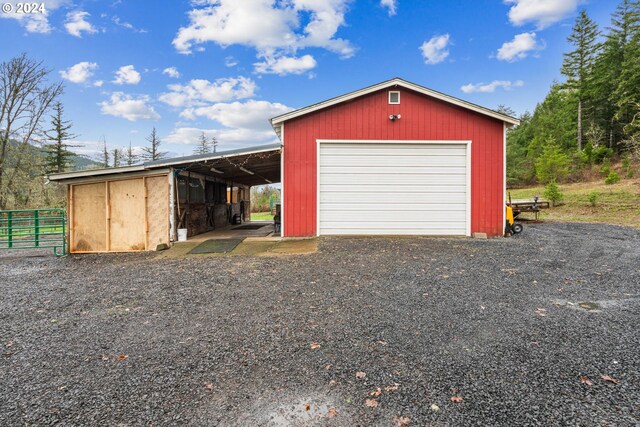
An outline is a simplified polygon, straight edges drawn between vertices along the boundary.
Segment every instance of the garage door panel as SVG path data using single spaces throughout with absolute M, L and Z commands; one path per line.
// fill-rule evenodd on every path
M 395 175 L 428 175 L 441 176 L 442 174 L 455 175 L 466 175 L 466 165 L 454 166 L 449 165 L 425 167 L 388 166 L 387 164 L 376 166 L 375 174 L 388 176 Z M 364 166 L 348 166 L 320 165 L 320 174 L 364 174 L 371 173 L 370 167 Z
M 330 185 L 344 185 L 346 179 L 349 183 L 358 185 L 361 184 L 381 186 L 396 186 L 402 184 L 406 184 L 407 177 L 401 175 L 397 175 L 362 173 L 361 174 L 353 173 L 343 174 L 323 173 L 322 187 Z M 436 188 L 447 188 L 447 186 L 459 186 L 463 187 L 463 192 L 466 187 L 466 174 L 450 174 L 448 173 L 440 175 L 432 174 L 424 174 L 416 173 L 411 176 L 412 186 L 430 186 L 429 189 Z
M 442 166 L 466 166 L 466 158 L 459 156 L 384 156 L 383 155 L 377 156 L 366 155 L 358 156 L 323 156 L 324 164 L 329 164 L 337 166 L 365 166 L 374 168 L 380 165 L 403 167 L 419 167 Z
M 428 148 L 421 144 L 404 144 L 400 145 L 384 144 L 377 145 L 373 144 L 366 144 L 366 153 L 362 153 L 363 144 L 344 144 L 340 147 L 329 145 L 323 148 L 323 155 L 328 156 L 351 156 L 355 155 L 362 156 L 416 156 L 425 155 L 430 157 L 437 156 L 454 156 L 464 152 L 465 146 L 461 144 L 456 146 L 452 145 L 441 145 L 431 144 Z
M 465 211 L 405 211 L 399 212 L 395 211 L 379 211 L 375 213 L 375 222 L 383 221 L 387 224 L 392 223 L 403 223 L 408 222 L 417 223 L 457 221 L 457 222 L 464 223 L 466 215 Z M 323 210 L 320 215 L 320 219 L 324 224 L 343 221 L 349 223 L 357 223 L 363 219 L 363 211 L 333 211 Z
M 416 144 L 386 143 L 321 143 L 319 154 L 319 234 L 331 235 L 466 235 L 468 219 L 467 144 L 436 144 L 424 143 Z
M 322 212 L 331 211 L 374 211 L 383 212 L 387 211 L 394 212 L 398 212 L 398 207 L 396 202 L 382 203 L 342 203 L 326 202 L 322 204 Z M 428 213 L 435 211 L 444 211 L 448 212 L 453 210 L 458 211 L 464 211 L 466 206 L 464 203 L 456 204 L 442 204 L 420 203 L 409 203 L 403 206 L 403 211 L 419 211 Z
M 454 193 L 465 194 L 467 187 L 464 185 L 450 185 L 446 184 L 432 185 L 427 188 L 423 185 L 415 185 L 412 183 L 407 185 L 393 184 L 368 185 L 366 184 L 334 184 L 320 185 L 320 194 L 325 193 L 333 193 L 344 192 L 356 195 L 359 193 L 408 193 L 412 194 L 429 193 Z M 320 180 L 327 178 L 321 175 Z M 346 175 L 344 179 L 349 179 Z
M 372 204 L 379 203 L 396 203 L 398 210 L 402 210 L 407 204 L 464 204 L 465 194 L 451 193 L 447 192 L 435 193 L 377 193 L 373 191 L 366 193 L 360 192 L 320 193 L 320 203 L 353 203 L 354 200 L 359 203 L 363 202 Z

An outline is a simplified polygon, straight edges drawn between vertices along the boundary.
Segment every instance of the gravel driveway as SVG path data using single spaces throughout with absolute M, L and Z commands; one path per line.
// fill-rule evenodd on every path
M 318 254 L 269 257 L 220 256 L 176 260 L 158 259 L 156 254 L 70 256 L 64 259 L 13 253 L 0 253 L 0 425 L 108 425 L 112 426 L 219 425 L 423 426 L 522 425 L 638 426 L 640 419 L 640 230 L 612 226 L 552 223 L 526 226 L 523 234 L 510 239 L 321 238 Z

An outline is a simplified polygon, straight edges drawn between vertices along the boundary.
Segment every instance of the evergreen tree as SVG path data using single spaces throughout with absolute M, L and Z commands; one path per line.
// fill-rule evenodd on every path
M 596 40 L 600 34 L 596 23 L 591 20 L 584 9 L 580 13 L 573 28 L 573 33 L 566 39 L 573 45 L 574 50 L 566 54 L 562 66 L 561 73 L 567 77 L 566 87 L 574 91 L 577 96 L 577 145 L 579 150 L 582 150 L 582 124 L 583 108 L 590 106 L 588 100 L 593 94 L 589 92 L 592 88 L 593 76 L 593 69 L 595 61 L 601 46 Z
M 213 153 L 215 153 L 217 152 L 217 148 L 218 142 L 214 135 L 211 139 L 211 145 L 213 148 Z
M 126 152 L 126 163 L 129 167 L 130 166 L 136 163 L 138 159 L 138 156 L 134 154 L 132 147 L 131 141 L 130 140 L 129 146 Z
M 204 132 L 202 132 L 197 144 L 196 148 L 194 150 L 194 154 L 200 155 L 207 154 L 212 152 L 212 145 L 211 141 L 207 138 Z
M 103 139 L 103 147 L 101 163 L 101 167 L 105 168 L 109 168 L 110 166 L 110 154 L 107 146 L 106 139 Z
M 640 89 L 637 85 L 639 76 L 638 62 L 640 58 L 639 52 L 640 46 L 640 1 L 634 0 L 623 0 L 612 15 L 610 31 L 605 45 L 608 56 L 607 66 L 610 72 L 608 77 L 612 86 L 609 99 L 615 109 L 615 120 L 620 123 L 620 127 L 632 121 L 634 113 L 633 105 L 639 101 L 638 96 Z
M 124 156 L 124 151 L 120 148 L 114 148 L 111 153 L 112 157 L 112 164 L 115 169 L 115 167 L 119 167 L 122 165 L 122 161 Z
M 44 133 L 45 137 L 51 142 L 43 144 L 43 151 L 45 155 L 45 173 L 58 173 L 66 171 L 71 165 L 70 160 L 75 154 L 67 148 L 78 147 L 67 143 L 77 136 L 69 132 L 74 123 L 63 119 L 64 109 L 63 105 L 58 101 L 53 108 L 54 113 L 51 117 L 51 122 L 52 128 Z
M 150 134 L 146 139 L 150 143 L 150 147 L 143 147 L 142 149 L 143 153 L 140 157 L 145 161 L 150 161 L 159 160 L 165 158 L 167 154 L 166 152 L 161 152 L 159 149 L 161 142 L 160 138 L 157 136 L 157 132 L 154 126 Z

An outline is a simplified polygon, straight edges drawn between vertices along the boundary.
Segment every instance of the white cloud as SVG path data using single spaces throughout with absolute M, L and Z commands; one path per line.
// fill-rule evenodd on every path
M 576 10 L 580 0 L 504 0 L 504 4 L 513 4 L 508 13 L 509 19 L 512 24 L 516 26 L 520 26 L 530 22 L 535 24 L 538 29 L 543 29 L 563 19 Z
M 119 85 L 128 84 L 132 84 L 134 85 L 139 83 L 141 79 L 140 73 L 136 71 L 133 65 L 127 65 L 119 68 L 115 73 L 115 78 L 112 82 Z
M 235 67 L 237 64 L 238 66 L 238 61 L 232 56 L 227 56 L 225 59 L 225 63 L 224 63 L 226 67 Z
M 255 71 L 260 74 L 277 74 L 281 76 L 289 74 L 302 74 L 314 68 L 317 64 L 316 60 L 310 55 L 305 55 L 301 57 L 292 57 L 282 56 L 277 58 L 271 57 L 266 57 L 264 62 L 254 63 Z
M 119 26 L 130 30 L 139 33 L 147 33 L 147 30 L 139 28 L 137 28 L 132 24 L 128 22 L 124 21 L 123 21 L 117 16 L 113 16 L 112 20 L 115 24 Z
M 66 17 L 67 19 L 64 25 L 66 29 L 69 34 L 78 37 L 82 37 L 82 31 L 91 34 L 98 32 L 93 25 L 85 19 L 91 15 L 87 12 L 83 11 L 74 11 L 67 14 Z
M 93 83 L 93 85 L 96 87 L 102 87 L 104 83 L 104 81 L 102 80 L 98 80 Z
M 60 71 L 60 76 L 64 79 L 74 83 L 81 84 L 87 83 L 90 78 L 94 75 L 94 72 L 98 67 L 97 63 L 84 61 L 76 64 L 70 67 L 65 70 Z
M 197 106 L 202 106 L 209 102 L 210 103 L 222 102 L 239 99 L 249 98 L 254 95 L 256 88 L 255 82 L 251 79 L 244 77 L 239 77 L 235 78 L 224 78 L 218 79 L 213 82 L 202 79 L 191 80 L 187 85 L 175 84 L 168 85 L 170 92 L 160 95 L 159 100 L 174 107 Z
M 524 85 L 524 83 L 521 79 L 514 82 L 508 81 L 503 81 L 495 80 L 488 84 L 481 83 L 475 84 L 468 84 L 461 87 L 462 92 L 467 93 L 493 93 L 496 89 L 501 87 L 506 91 L 508 91 L 515 87 L 520 87 Z
M 398 0 L 380 0 L 380 3 L 382 7 L 387 7 L 389 16 L 391 16 L 396 15 L 397 1 Z
M 130 121 L 135 121 L 144 119 L 157 120 L 161 117 L 155 112 L 154 108 L 148 104 L 149 100 L 149 96 L 140 96 L 136 97 L 120 92 L 113 92 L 109 100 L 99 103 L 102 114 L 110 115 L 124 118 Z
M 256 48 L 258 58 L 271 57 L 275 58 L 295 56 L 297 50 L 312 47 L 323 48 L 336 53 L 345 58 L 351 57 L 356 51 L 349 41 L 336 37 L 339 28 L 345 25 L 344 17 L 349 0 L 289 0 L 285 1 L 263 0 L 199 0 L 194 3 L 198 6 L 189 12 L 189 25 L 180 28 L 172 43 L 179 53 L 190 54 L 194 48 L 199 49 L 207 42 L 212 42 L 224 47 L 232 45 L 242 45 Z
M 0 18 L 13 19 L 17 20 L 26 30 L 27 32 L 34 33 L 48 33 L 52 31 L 48 19 L 50 13 L 63 6 L 70 3 L 70 0 L 41 0 L 37 2 L 37 5 L 44 4 L 44 13 L 18 13 L 18 3 L 24 4 L 28 3 L 21 0 L 4 0 L 2 4 L 10 4 L 12 8 L 12 12 L 0 12 Z
M 203 131 L 208 138 L 215 137 L 219 143 L 218 150 L 221 151 L 268 143 L 277 142 L 277 138 L 273 130 L 259 131 L 244 129 L 210 129 L 190 127 L 178 127 L 168 135 L 162 138 L 163 142 L 168 144 L 189 145 L 196 145 Z
M 180 76 L 180 74 L 176 67 L 168 67 L 163 70 L 163 74 L 165 74 L 172 78 L 179 78 Z
M 228 128 L 235 128 L 248 129 L 258 131 L 265 131 L 272 130 L 268 119 L 283 114 L 292 110 L 291 108 L 279 103 L 272 103 L 267 101 L 249 100 L 245 102 L 219 103 L 208 106 L 186 109 L 181 113 L 181 117 L 188 119 L 194 119 L 198 117 L 204 117 L 217 122 Z
M 443 35 L 438 35 L 434 36 L 429 40 L 424 42 L 420 48 L 426 64 L 436 64 L 442 62 L 448 57 L 449 53 L 448 47 L 450 43 L 450 37 L 448 33 Z
M 544 49 L 544 46 L 538 43 L 536 39 L 536 32 L 530 32 L 528 33 L 523 33 L 516 35 L 512 41 L 506 42 L 497 50 L 497 58 L 504 61 L 513 62 L 526 58 L 531 51 Z

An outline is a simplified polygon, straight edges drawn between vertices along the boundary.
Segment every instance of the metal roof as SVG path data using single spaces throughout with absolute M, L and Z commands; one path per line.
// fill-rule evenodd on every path
M 281 124 L 285 121 L 311 113 L 370 93 L 391 87 L 400 86 L 432 97 L 479 113 L 502 121 L 511 125 L 517 125 L 521 122 L 517 119 L 487 108 L 436 91 L 407 81 L 397 77 L 392 79 L 370 86 L 302 108 L 275 117 L 270 120 L 272 126 L 279 137 L 281 137 Z
M 216 162 L 225 161 L 223 174 L 217 173 L 213 175 L 222 178 L 233 178 L 237 182 L 249 185 L 263 184 L 267 181 L 278 182 L 280 177 L 280 155 L 281 143 L 270 144 L 205 154 L 150 161 L 142 164 L 122 167 L 97 169 L 49 174 L 48 179 L 52 181 L 63 181 L 102 176 L 109 176 L 164 169 L 171 167 L 192 171 L 204 172 L 214 166 Z M 240 168 L 248 169 L 250 165 L 246 163 L 248 158 L 256 154 L 262 154 L 267 157 L 272 158 L 268 164 L 261 162 L 259 166 L 268 168 L 258 175 L 252 170 L 253 174 L 245 172 Z M 232 159 L 237 159 L 245 162 L 237 165 Z M 277 160 L 277 175 L 273 163 Z

